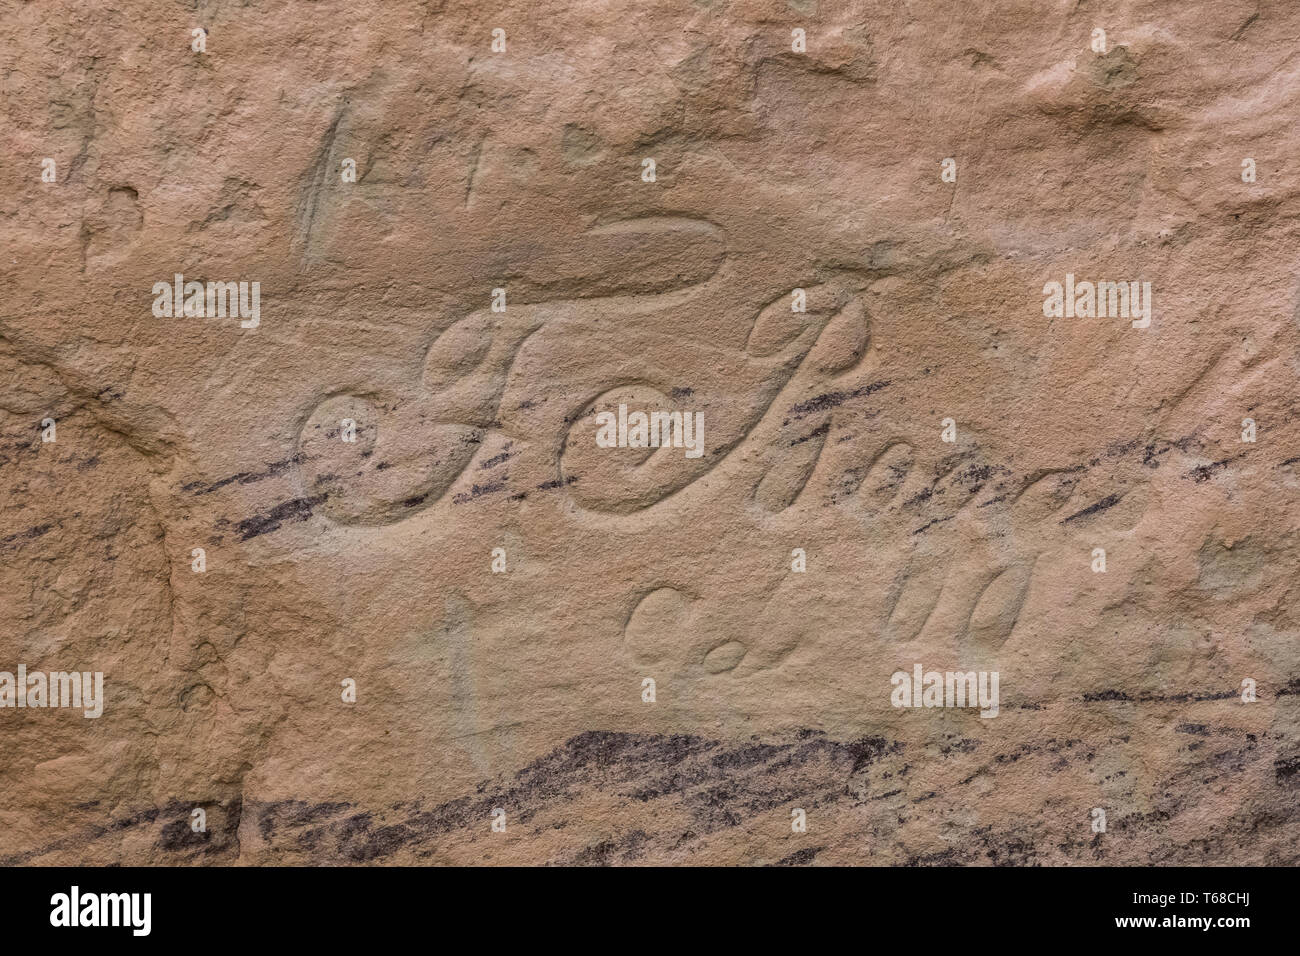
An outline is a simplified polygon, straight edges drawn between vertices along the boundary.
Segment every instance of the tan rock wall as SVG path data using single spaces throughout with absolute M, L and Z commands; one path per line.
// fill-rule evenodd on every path
M 0 707 L 0 861 L 28 863 L 1295 863 L 1300 824 L 1297 385 L 1299 9 L 1284 2 L 575 2 L 61 2 L 15 4 L 0 21 L 0 670 L 102 672 L 105 710 Z M 891 674 L 922 670 L 998 673 L 999 710 L 893 707 Z M 699 412 L 703 451 L 599 447 L 599 411 Z M 1046 283 L 1150 282 L 1150 318 L 1046 316 Z M 156 316 L 159 293 L 179 274 L 189 281 L 259 283 L 257 317 Z

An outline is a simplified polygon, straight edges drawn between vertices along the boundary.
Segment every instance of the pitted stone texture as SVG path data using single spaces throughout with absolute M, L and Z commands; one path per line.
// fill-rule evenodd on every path
M 0 670 L 102 670 L 107 700 L 97 721 L 66 710 L 0 709 L 0 861 L 30 863 L 305 862 L 616 863 L 1296 863 L 1300 664 L 1294 571 L 1300 558 L 1300 430 L 1297 421 L 1297 11 L 1281 4 L 1140 2 L 1103 10 L 1068 3 L 468 2 L 173 3 L 24 3 L 0 20 L 0 280 L 0 584 Z M 626 404 L 703 413 L 705 452 L 596 447 L 596 414 Z M 890 675 L 918 664 L 935 671 L 999 671 L 1001 711 L 892 708 Z M 153 317 L 154 286 L 180 273 L 194 281 L 259 281 L 262 320 Z M 1044 317 L 1044 287 L 1067 277 L 1151 282 L 1153 319 Z M 193 28 L 207 29 L 207 53 L 190 51 Z M 193 808 L 206 809 L 207 833 L 188 829 Z

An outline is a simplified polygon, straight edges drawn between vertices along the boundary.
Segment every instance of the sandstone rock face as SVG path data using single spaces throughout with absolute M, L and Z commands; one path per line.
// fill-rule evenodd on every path
M 0 861 L 10 864 L 519 863 L 928 864 L 1296 863 L 1300 839 L 1300 702 L 1298 342 L 1300 7 L 1273 2 L 992 3 L 669 0 L 95 3 L 12 3 L 0 21 L 0 275 L 0 695 Z M 102 673 L 102 714 L 39 705 L 31 674 Z M 996 707 L 967 704 L 926 688 L 930 671 L 998 679 Z M 679 412 L 675 447 L 636 447 L 648 411 Z

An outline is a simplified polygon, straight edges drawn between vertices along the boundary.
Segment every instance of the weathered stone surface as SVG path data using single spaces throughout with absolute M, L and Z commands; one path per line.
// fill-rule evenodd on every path
M 1099 10 L 1069 2 L 581 2 L 62 2 L 13 4 L 0 20 L 0 487 L 0 670 L 103 672 L 104 711 L 0 707 L 0 863 L 1297 863 L 1300 693 L 1297 198 L 1300 9 L 1285 4 L 1140 2 Z M 596 413 L 624 406 L 701 414 L 704 452 L 598 447 Z M 999 673 L 1000 710 L 892 707 L 891 674 L 924 670 Z M 155 284 L 186 280 L 260 283 L 259 321 L 154 315 Z M 1149 281 L 1151 318 L 1045 316 L 1046 283 Z

